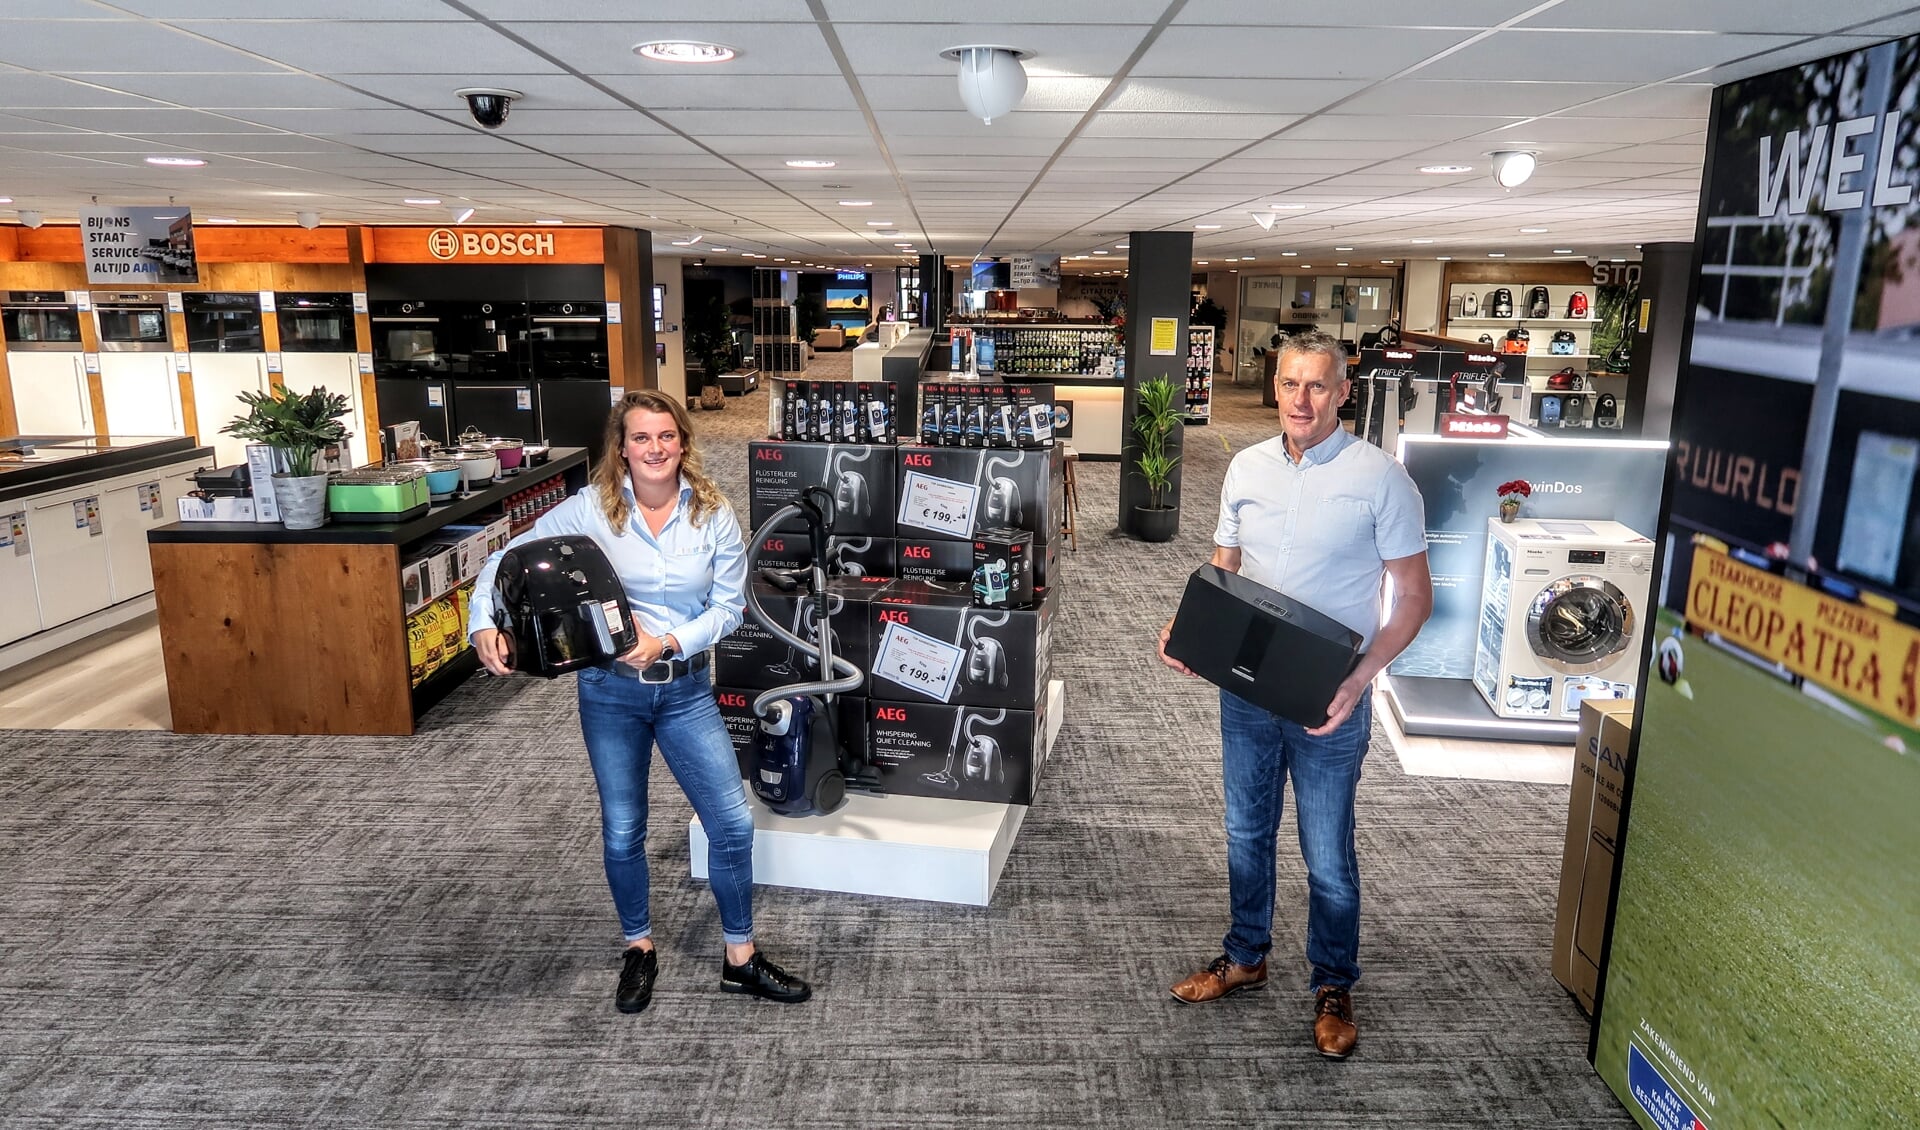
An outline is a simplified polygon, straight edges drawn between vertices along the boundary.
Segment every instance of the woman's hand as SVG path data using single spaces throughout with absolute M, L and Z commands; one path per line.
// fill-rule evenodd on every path
M 471 642 L 483 667 L 492 674 L 503 677 L 514 674 L 508 663 L 508 652 L 506 640 L 502 632 L 496 629 L 486 628 L 473 633 Z
M 636 621 L 634 629 L 638 637 L 638 643 L 629 652 L 619 657 L 617 661 L 628 665 L 638 670 L 644 670 L 657 662 L 664 648 L 664 641 L 647 633 Z

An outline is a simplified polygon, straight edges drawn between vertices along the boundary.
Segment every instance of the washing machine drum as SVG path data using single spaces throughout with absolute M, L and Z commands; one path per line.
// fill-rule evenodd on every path
M 1578 574 L 1555 581 L 1537 594 L 1530 606 L 1527 621 L 1528 642 L 1536 656 L 1551 667 L 1570 674 L 1592 673 L 1616 661 L 1631 642 L 1634 628 L 1634 612 L 1624 593 L 1605 578 Z

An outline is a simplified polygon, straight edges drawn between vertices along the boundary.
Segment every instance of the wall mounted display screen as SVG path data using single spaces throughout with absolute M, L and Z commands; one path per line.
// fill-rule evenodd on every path
M 1639 702 L 1593 1052 L 1595 1066 L 1642 1127 L 1734 1128 L 1920 1126 L 1920 601 L 1920 535 L 1912 515 L 1920 422 L 1920 194 L 1920 39 L 1910 38 L 1735 82 L 1715 91 L 1699 227 L 1704 236 L 1675 404 L 1673 486 L 1664 525 L 1665 576 L 1654 661 Z

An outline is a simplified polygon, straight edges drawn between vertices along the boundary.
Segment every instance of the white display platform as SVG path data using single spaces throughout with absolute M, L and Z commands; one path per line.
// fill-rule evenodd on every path
M 761 884 L 983 906 L 988 905 L 1027 811 L 1027 806 L 908 796 L 851 794 L 844 806 L 831 815 L 794 818 L 773 814 L 749 792 L 755 822 L 754 879 Z M 1056 679 L 1049 684 L 1048 722 L 1043 747 L 1048 758 L 1063 719 L 1064 683 Z M 692 876 L 703 881 L 708 877 L 706 835 L 697 817 L 689 820 L 689 844 Z

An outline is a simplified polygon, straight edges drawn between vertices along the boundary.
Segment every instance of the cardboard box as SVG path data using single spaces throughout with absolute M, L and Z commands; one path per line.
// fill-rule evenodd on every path
M 829 539 L 829 561 L 827 570 L 830 575 L 841 575 L 891 578 L 897 576 L 895 539 L 879 537 L 836 536 Z M 810 539 L 804 533 L 788 534 L 775 533 L 769 537 L 749 564 L 754 573 L 763 568 L 789 570 L 811 567 L 812 556 Z
M 817 678 L 818 671 L 810 656 L 777 639 L 749 616 L 740 627 L 714 644 L 714 684 L 757 690 Z M 871 658 L 872 622 L 868 604 L 894 582 L 887 578 L 838 576 L 829 578 L 830 625 L 835 641 L 835 653 L 867 671 Z M 811 605 L 800 592 L 786 593 L 758 579 L 751 581 L 763 607 L 796 635 L 811 639 L 812 625 L 807 622 Z
M 969 585 L 943 585 L 896 580 L 872 603 L 871 658 L 868 685 L 870 697 L 906 701 L 935 701 L 951 704 L 1031 711 L 1044 696 L 1050 671 L 1050 634 L 1057 600 L 1047 599 L 1027 610 L 974 608 Z
M 742 777 L 751 780 L 754 770 L 749 761 L 749 750 L 758 726 L 758 719 L 752 710 L 752 701 L 762 691 L 757 689 L 717 686 L 715 690 L 716 700 L 739 764 Z M 866 749 L 868 700 L 860 696 L 837 696 L 834 701 L 836 722 L 840 739 L 853 752 L 864 754 Z
M 401 576 L 404 613 L 410 614 L 418 610 L 430 601 L 438 592 L 432 589 L 427 560 L 423 558 L 402 563 Z
M 246 459 L 249 470 L 249 480 L 256 522 L 280 522 L 280 517 L 272 475 L 286 469 L 284 461 L 271 446 L 264 444 L 248 444 L 246 450 Z
M 1033 605 L 1035 598 L 1032 536 L 1029 532 L 1009 527 L 989 527 L 978 532 L 972 543 L 973 574 L 972 593 L 975 606 L 1001 608 L 1027 608 Z
M 900 579 L 949 584 L 970 583 L 973 565 L 972 542 L 940 538 L 916 538 L 896 538 L 897 565 L 896 574 Z
M 823 486 L 834 496 L 833 533 L 838 536 L 894 537 L 895 476 L 894 446 L 774 441 L 751 441 L 748 448 L 750 526 L 757 531 L 778 509 L 797 500 L 807 487 Z M 805 524 L 795 519 L 782 526 L 781 530 L 804 531 Z
M 888 793 L 1002 803 L 1031 804 L 1044 767 L 1047 720 L 1044 694 L 1037 710 L 1021 710 L 871 699 L 867 711 L 868 755 Z
M 912 445 L 893 449 L 898 468 L 894 517 L 897 537 L 969 540 L 982 528 L 1003 525 L 1030 531 L 1036 544 L 1057 540 L 1064 518 L 1064 465 L 1061 446 L 1023 450 Z
M 256 520 L 256 504 L 254 499 L 225 496 L 203 499 L 182 496 L 176 500 L 179 519 L 184 522 L 252 522 Z
M 1593 1011 L 1620 824 L 1620 804 L 1625 782 L 1632 732 L 1634 701 L 1629 699 L 1585 700 L 1581 706 L 1552 953 L 1553 976 L 1571 992 L 1589 1015 Z

